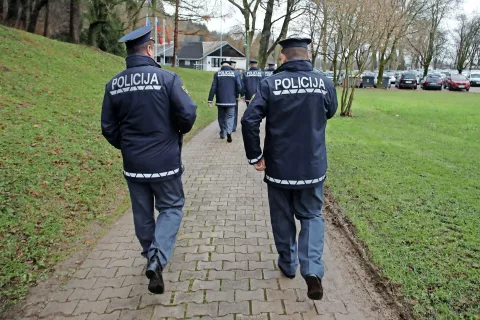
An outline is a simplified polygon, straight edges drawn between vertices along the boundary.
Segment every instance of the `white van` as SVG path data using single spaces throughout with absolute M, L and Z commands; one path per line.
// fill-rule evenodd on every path
M 469 75 L 468 78 L 472 87 L 475 86 L 480 86 L 480 70 L 472 70 Z

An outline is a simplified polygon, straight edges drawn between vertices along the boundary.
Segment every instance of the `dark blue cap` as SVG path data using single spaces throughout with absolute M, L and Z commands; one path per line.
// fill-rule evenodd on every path
M 269 66 L 274 66 L 275 64 L 276 63 L 271 61 L 269 62 L 268 63 Z
M 224 61 L 221 61 L 221 65 L 223 65 L 225 63 L 229 64 L 230 65 L 231 65 L 231 61 L 226 60 L 222 60 Z
M 154 41 L 155 40 L 151 38 L 151 33 L 152 27 L 150 26 L 145 26 L 143 27 L 133 31 L 122 37 L 118 42 L 125 43 L 127 47 L 132 47 L 146 42 L 150 40 Z
M 307 38 L 290 38 L 286 39 L 279 41 L 279 43 L 283 48 L 300 47 L 304 48 L 308 48 L 308 45 L 312 42 L 311 39 Z
M 258 63 L 258 61 L 256 59 L 252 58 L 249 60 L 249 63 L 254 64 Z
M 236 64 L 238 62 L 231 60 L 230 61 L 231 64 Z

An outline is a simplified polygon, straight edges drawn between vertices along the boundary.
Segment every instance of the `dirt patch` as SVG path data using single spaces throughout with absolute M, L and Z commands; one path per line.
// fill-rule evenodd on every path
M 0 65 L 0 72 L 11 72 L 11 70 L 5 66 Z
M 128 193 L 123 189 L 118 195 L 118 201 L 105 213 L 109 217 L 108 221 L 101 223 L 97 221 L 91 223 L 87 228 L 87 232 L 78 238 L 78 240 L 65 246 L 62 250 L 66 250 L 72 253 L 66 259 L 55 266 L 51 276 L 45 281 L 38 282 L 36 286 L 30 289 L 26 299 L 18 302 L 0 315 L 0 319 L 5 320 L 19 320 L 24 319 L 27 315 L 38 313 L 42 310 L 49 301 L 45 298 L 51 296 L 56 292 L 60 291 L 59 288 L 67 283 L 67 282 L 90 253 L 97 246 L 97 241 L 101 238 L 113 227 L 113 223 L 128 209 Z
M 348 243 L 342 243 L 341 239 L 335 239 L 335 245 L 343 250 L 347 251 L 353 248 L 357 261 L 362 273 L 364 273 L 368 279 L 359 278 L 372 284 L 375 288 L 375 290 L 387 304 L 397 312 L 399 317 L 407 320 L 414 319 L 411 307 L 400 292 L 398 286 L 389 281 L 382 274 L 379 268 L 371 262 L 369 250 L 363 242 L 357 236 L 357 232 L 355 227 L 348 217 L 343 213 L 339 205 L 329 191 L 327 186 L 325 201 L 325 219 L 348 240 Z

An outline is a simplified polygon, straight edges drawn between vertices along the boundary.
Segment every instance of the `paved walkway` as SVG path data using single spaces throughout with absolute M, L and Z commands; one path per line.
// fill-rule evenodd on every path
M 131 212 L 127 213 L 119 219 L 112 229 L 98 244 L 64 288 L 45 299 L 40 308 L 33 308 L 32 314 L 25 313 L 22 319 L 64 319 L 87 320 L 147 319 L 268 319 L 272 320 L 293 319 L 337 319 L 386 319 L 390 316 L 369 283 L 364 281 L 365 275 L 341 244 L 341 237 L 328 224 L 324 259 L 326 264 L 325 299 L 315 303 L 306 298 L 306 286 L 299 274 L 294 281 L 283 277 L 276 266 L 277 256 L 271 231 L 266 190 L 266 186 L 262 181 L 262 174 L 257 173 L 246 161 L 240 132 L 234 133 L 234 142 L 230 144 L 218 138 L 218 128 L 215 122 L 193 138 L 184 148 L 184 160 L 187 170 L 184 176 L 184 186 L 186 199 L 185 214 L 173 258 L 164 273 L 167 293 L 160 295 L 150 294 L 147 289 L 147 279 L 143 276 L 145 259 L 140 256 L 140 247 L 134 234 Z

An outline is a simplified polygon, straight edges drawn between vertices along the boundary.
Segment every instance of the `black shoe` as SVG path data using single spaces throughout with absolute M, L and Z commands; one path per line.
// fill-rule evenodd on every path
M 220 139 L 225 139 L 225 136 L 220 136 Z
M 290 275 L 287 273 L 279 266 L 280 271 L 281 271 L 284 276 L 290 279 L 294 279 L 295 278 L 295 274 L 291 275 Z
M 305 280 L 308 288 L 307 295 L 311 300 L 321 300 L 323 297 L 323 289 L 321 279 L 316 276 L 316 275 L 311 274 L 305 276 Z
M 231 143 L 233 141 L 231 135 L 232 134 L 227 134 L 227 142 Z
M 154 256 L 150 262 L 147 268 L 146 272 L 146 276 L 150 281 L 148 286 L 148 290 L 152 293 L 157 294 L 163 294 L 165 289 L 164 284 L 162 273 L 162 269 L 161 265 L 157 256 Z

